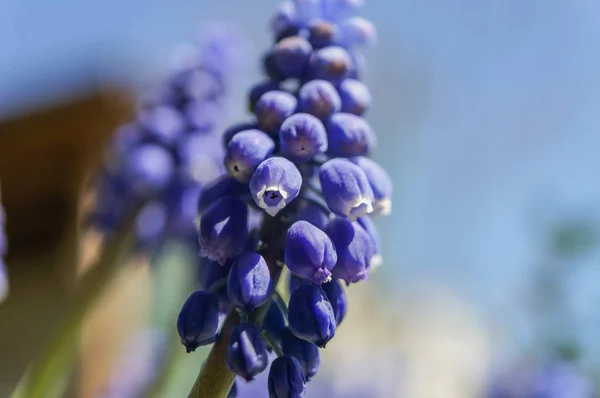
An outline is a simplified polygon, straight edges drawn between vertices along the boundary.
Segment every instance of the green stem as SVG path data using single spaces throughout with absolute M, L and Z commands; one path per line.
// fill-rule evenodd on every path
M 275 291 L 273 299 L 283 315 L 287 323 L 288 315 L 288 310 L 287 305 L 281 294 L 278 290 L 275 290 Z
M 72 300 L 74 306 L 63 325 L 47 348 L 32 365 L 25 379 L 25 386 L 19 392 L 19 398 L 47 398 L 48 391 L 54 390 L 57 381 L 64 377 L 65 369 L 71 369 L 73 364 L 79 331 L 83 321 L 90 308 L 102 294 L 112 278 L 120 268 L 120 262 L 131 247 L 134 230 L 133 226 L 137 212 L 141 208 L 141 204 L 134 209 L 122 227 L 106 245 L 96 266 L 85 275 L 79 285 Z
M 283 356 L 283 353 L 273 336 L 272 336 L 266 331 L 262 331 L 262 334 L 263 338 L 276 354 L 279 358 L 279 356 Z
M 235 380 L 235 376 L 228 368 L 225 361 L 225 357 L 232 328 L 240 323 L 240 317 L 236 310 L 232 309 L 225 320 L 220 338 L 214 343 L 205 362 L 200 371 L 187 398 L 226 398 Z M 265 245 L 262 254 L 269 267 L 274 286 L 277 286 L 282 269 L 277 263 L 282 258 L 285 241 L 286 232 L 288 225 L 277 218 L 266 218 L 261 229 L 261 237 Z M 256 325 L 260 325 L 266 314 L 271 303 L 271 299 L 250 315 L 250 322 Z

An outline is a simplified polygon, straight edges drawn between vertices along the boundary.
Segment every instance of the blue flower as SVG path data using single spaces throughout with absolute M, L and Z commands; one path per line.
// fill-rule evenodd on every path
M 265 370 L 268 364 L 268 354 L 260 330 L 255 326 L 249 323 L 242 323 L 233 328 L 231 332 L 229 343 L 226 354 L 226 363 L 230 370 L 247 381 L 251 381 L 255 376 Z
M 366 176 L 363 170 L 348 160 L 336 158 L 328 161 L 321 168 L 319 177 L 324 198 L 328 206 L 333 213 L 339 216 L 346 217 L 352 221 L 373 211 L 373 193 Z
M 274 216 L 298 196 L 302 183 L 302 176 L 294 164 L 288 160 L 282 157 L 272 157 L 261 163 L 257 168 L 250 181 L 249 187 L 252 194 L 253 199 L 257 205 L 270 215 Z
M 223 136 L 223 143 L 226 148 L 229 143 L 234 136 L 238 133 L 246 130 L 250 130 L 259 129 L 258 122 L 247 122 L 243 123 L 240 123 L 233 125 L 224 131 Z M 258 98 L 255 100 L 258 101 Z
M 227 196 L 219 199 L 212 204 L 206 211 L 201 218 L 199 230 L 200 254 L 206 257 L 223 265 L 227 259 L 233 258 L 242 252 L 246 243 L 248 231 L 248 212 L 247 205 L 235 197 Z
M 282 154 L 291 160 L 298 163 L 308 161 L 317 155 L 326 152 L 328 147 L 327 140 L 327 134 L 323 125 L 319 119 L 307 113 L 298 113 L 291 116 L 284 121 L 279 132 L 280 145 Z
M 363 118 L 353 114 L 347 113 L 336 113 L 327 121 L 326 125 L 329 143 L 329 151 L 333 156 L 348 157 L 365 155 L 375 146 L 375 136 L 369 125 Z
M 376 42 L 377 38 L 376 30 L 373 24 L 369 21 L 361 17 L 354 17 L 343 20 L 339 24 L 339 33 L 338 40 L 340 44 L 346 47 L 365 46 L 371 46 Z
M 345 79 L 338 85 L 338 91 L 341 98 L 341 108 L 342 112 L 354 114 L 359 116 L 363 115 L 370 106 L 372 101 L 372 96 L 367 86 L 362 82 L 356 79 Z
M 337 262 L 332 272 L 334 278 L 344 280 L 346 284 L 355 283 L 362 280 L 368 279 L 370 263 L 373 253 L 373 249 L 371 237 L 367 233 L 357 222 L 351 222 L 345 218 L 337 217 L 329 222 L 325 231 L 332 241 L 336 249 L 337 257 Z
M 355 164 L 359 166 L 364 171 L 374 194 L 374 198 L 373 211 L 374 215 L 380 214 L 385 215 L 389 215 L 391 212 L 391 198 L 393 190 L 393 184 L 387 172 L 379 164 L 372 160 L 362 156 L 349 159 Z
M 335 316 L 336 322 L 336 326 L 339 326 L 346 314 L 347 310 L 347 299 L 344 291 L 339 281 L 334 279 L 329 282 L 322 284 L 321 287 L 325 293 L 332 307 Z
M 229 307 L 231 305 L 227 291 L 226 283 L 218 289 L 214 289 L 216 283 L 220 283 L 223 279 L 227 278 L 233 262 L 233 260 L 228 261 L 223 265 L 205 258 L 200 258 L 199 260 L 200 265 L 198 275 L 201 288 L 206 291 L 210 291 L 216 295 L 219 300 L 219 305 L 222 310 Z
M 365 0 L 322 0 L 323 4 L 323 15 L 328 19 L 334 21 L 338 21 L 343 19 L 355 12 L 363 5 Z
M 243 182 L 248 182 L 259 164 L 269 157 L 273 151 L 275 145 L 272 139 L 262 131 L 253 129 L 242 131 L 233 136 L 227 147 L 224 163 L 230 175 Z
M 381 265 L 383 261 L 381 254 L 381 243 L 380 236 L 377 230 L 377 228 L 371 217 L 365 216 L 357 219 L 358 224 L 365 230 L 371 239 L 373 250 L 373 256 L 370 261 L 370 265 L 372 270 L 377 267 Z
M 184 304 L 178 317 L 177 323 L 177 327 L 180 338 L 188 353 L 195 350 L 199 346 L 210 344 L 214 342 L 217 334 L 219 319 L 219 305 L 217 297 L 213 294 L 202 291 L 196 291 L 190 295 Z
M 283 335 L 282 342 L 282 350 L 284 354 L 295 358 L 299 361 L 307 382 L 318 372 L 320 364 L 320 357 L 318 348 L 314 343 L 298 338 L 290 331 L 286 330 Z
M 290 329 L 296 337 L 315 343 L 318 347 L 325 347 L 327 343 L 333 338 L 336 330 L 336 321 L 332 306 L 320 287 L 314 284 L 309 283 L 300 286 L 293 291 L 290 298 L 288 320 Z
M 283 91 L 274 90 L 264 93 L 259 99 L 256 105 L 256 114 L 259 125 L 263 131 L 273 134 L 277 133 L 283 121 L 293 114 L 297 105 L 297 100 L 293 95 Z
M 276 44 L 272 51 L 273 63 L 279 74 L 284 78 L 302 78 L 306 75 L 310 56 L 313 50 L 311 44 L 305 39 L 299 36 L 292 36 L 283 39 Z
M 166 205 L 160 201 L 152 201 L 144 206 L 140 211 L 135 221 L 135 229 L 137 238 L 136 245 L 141 248 L 144 249 L 152 247 L 157 247 L 163 240 L 166 225 L 168 221 L 168 210 Z
M 268 380 L 268 389 L 270 398 L 303 398 L 305 395 L 305 386 L 306 380 L 300 364 L 297 359 L 291 356 L 284 355 L 275 359 L 272 363 L 269 371 Z
M 321 79 L 337 83 L 348 77 L 353 67 L 353 62 L 351 57 L 347 50 L 339 46 L 328 46 L 313 52 L 310 58 L 309 63 L 310 77 L 313 79 Z
M 177 110 L 169 106 L 156 106 L 158 107 L 142 111 L 137 118 L 143 131 L 159 143 L 172 146 L 186 129 L 185 120 Z
M 202 190 L 198 202 L 198 212 L 201 214 L 212 204 L 218 199 L 225 196 L 229 196 L 240 197 L 249 193 L 248 185 L 241 182 L 228 175 L 223 175 L 205 186 Z
M 264 259 L 260 254 L 253 252 L 243 252 L 234 261 L 228 276 L 227 291 L 231 302 L 246 312 L 250 312 L 267 302 L 273 291 L 273 287 L 269 269 Z
M 135 149 L 129 156 L 127 172 L 135 191 L 142 195 L 151 195 L 166 187 L 174 173 L 174 160 L 168 151 L 159 145 L 153 144 L 146 144 Z
M 342 101 L 334 86 L 329 82 L 325 80 L 311 80 L 303 85 L 300 89 L 298 95 L 299 100 L 298 107 L 300 111 L 312 114 L 322 120 L 326 119 L 336 112 L 340 112 L 342 105 Z
M 314 49 L 318 49 L 336 44 L 339 34 L 339 30 L 337 25 L 328 21 L 324 19 L 316 19 L 311 22 L 309 28 L 309 40 Z
M 307 279 L 315 283 L 320 284 L 331 278 L 331 271 L 335 265 L 337 260 L 336 252 L 333 244 L 326 234 L 321 230 L 312 224 L 306 221 L 296 221 L 288 230 L 286 240 L 284 258 L 285 263 L 289 270 L 296 275 L 302 278 Z
M 295 28 L 297 21 L 297 17 L 295 4 L 291 1 L 285 1 L 278 4 L 276 11 L 270 20 L 270 27 L 274 36 L 278 36 L 291 28 Z
M 255 113 L 257 104 L 262 95 L 268 92 L 273 91 L 278 91 L 280 87 L 276 81 L 271 80 L 267 80 L 253 86 L 250 91 L 248 97 L 248 108 L 250 112 Z M 225 133 L 225 137 L 229 134 Z M 237 130 L 242 131 L 243 130 Z

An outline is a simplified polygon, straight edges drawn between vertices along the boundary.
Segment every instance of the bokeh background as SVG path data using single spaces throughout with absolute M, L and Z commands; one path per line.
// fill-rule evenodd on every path
M 597 234 L 600 221 L 600 108 L 600 3 L 590 0 L 487 0 L 367 1 L 362 14 L 377 24 L 378 45 L 366 51 L 367 76 L 375 101 L 368 118 L 381 142 L 373 156 L 391 173 L 395 184 L 393 215 L 378 220 L 383 241 L 384 263 L 368 284 L 351 288 L 349 321 L 325 352 L 324 369 L 314 384 L 344 396 L 372 397 L 483 397 L 498 373 L 526 374 L 557 360 L 574 360 L 577 372 L 594 386 L 600 370 L 600 273 Z M 244 117 L 246 88 L 259 78 L 259 56 L 270 44 L 267 21 L 278 2 L 121 0 L 99 2 L 10 0 L 0 2 L 0 173 L 10 247 L 7 263 L 12 286 L 8 301 L 0 306 L 0 396 L 9 396 L 33 357 L 49 340 L 68 312 L 70 293 L 77 281 L 68 265 L 77 237 L 73 219 L 81 205 L 80 182 L 99 160 L 101 150 L 115 127 L 130 116 L 132 100 L 139 91 L 163 77 L 174 48 L 210 24 L 225 23 L 240 29 L 246 49 L 231 101 L 231 122 Z M 148 325 L 169 335 L 182 298 L 177 296 L 186 271 L 180 247 L 151 260 L 168 266 L 148 269 L 149 258 L 134 258 L 92 311 L 77 344 L 80 355 L 66 394 L 98 398 L 113 382 L 123 358 L 143 357 L 125 350 Z M 175 376 L 164 382 L 166 397 L 184 396 L 201 361 L 198 357 L 180 356 L 172 362 Z M 148 355 L 156 352 L 151 343 L 139 343 Z

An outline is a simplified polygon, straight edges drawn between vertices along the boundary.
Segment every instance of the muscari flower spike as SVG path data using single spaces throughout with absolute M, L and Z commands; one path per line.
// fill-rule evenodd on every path
M 228 344 L 227 363 L 234 372 L 249 380 L 263 370 L 267 351 L 283 355 L 273 361 L 268 376 L 269 397 L 302 397 L 305 393 L 305 383 L 317 373 L 320 360 L 319 352 L 334 336 L 347 311 L 347 297 L 340 281 L 350 284 L 367 278 L 381 252 L 378 234 L 370 216 L 388 213 L 392 190 L 389 178 L 382 168 L 367 158 L 376 144 L 376 135 L 363 117 L 371 105 L 371 93 L 361 79 L 364 60 L 355 48 L 372 44 L 376 38 L 375 29 L 369 21 L 354 15 L 364 0 L 295 0 L 281 3 L 271 21 L 274 43 L 261 59 L 265 78 L 249 90 L 247 105 L 252 118 L 224 129 L 222 163 L 227 174 L 203 185 L 197 205 L 201 253 L 210 258 L 202 263 L 212 271 L 204 275 L 203 288 L 218 294 L 222 305 L 231 302 L 235 307 L 230 314 L 241 319 Z M 273 284 L 279 280 L 284 266 L 290 271 L 290 299 L 287 305 Z M 228 297 L 223 298 L 222 282 L 226 273 Z M 230 329 L 231 322 L 223 322 Z
M 199 346 L 210 344 L 215 341 L 217 334 L 219 319 L 219 305 L 218 298 L 213 294 L 203 291 L 197 291 L 191 294 L 184 304 L 177 319 L 177 327 L 182 344 L 185 346 L 188 353 L 193 351 Z

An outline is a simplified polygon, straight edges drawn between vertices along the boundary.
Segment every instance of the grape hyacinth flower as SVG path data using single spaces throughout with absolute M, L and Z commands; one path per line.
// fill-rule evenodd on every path
M 222 329 L 189 397 L 206 397 L 225 398 L 233 386 L 235 374 L 250 380 L 263 370 L 263 354 L 268 351 L 278 356 L 270 365 L 267 394 L 271 397 L 303 397 L 306 382 L 318 372 L 320 357 L 319 352 L 334 336 L 347 311 L 347 298 L 340 281 L 350 284 L 365 280 L 381 252 L 379 238 L 371 216 L 389 214 L 392 186 L 383 169 L 367 158 L 375 146 L 376 136 L 363 116 L 371 104 L 371 94 L 360 78 L 363 61 L 354 48 L 370 44 L 376 39 L 375 29 L 367 20 L 353 16 L 363 0 L 295 0 L 282 3 L 271 20 L 274 45 L 259 58 L 266 78 L 250 88 L 247 98 L 251 119 L 224 128 L 222 161 L 228 174 L 205 184 L 200 192 L 198 204 L 200 254 L 214 261 L 203 262 L 210 270 L 210 284 L 204 283 L 203 288 L 233 305 L 222 325 Z M 277 288 L 284 267 L 292 274 L 289 303 Z M 221 298 L 223 281 L 227 283 L 228 298 Z M 223 368 L 226 359 L 229 370 Z
M 219 319 L 218 318 L 218 299 L 214 294 L 203 291 L 196 291 L 190 295 L 184 304 L 177 319 L 177 327 L 182 343 L 186 348 L 187 352 L 192 352 L 199 346 L 210 344 L 216 340 Z

